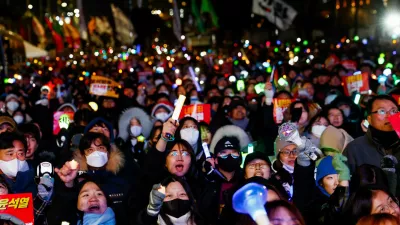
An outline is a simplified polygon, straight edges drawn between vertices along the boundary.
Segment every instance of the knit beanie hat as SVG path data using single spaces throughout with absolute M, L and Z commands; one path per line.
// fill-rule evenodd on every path
M 330 196 L 326 191 L 320 184 L 321 179 L 322 179 L 326 176 L 332 174 L 338 174 L 338 173 L 335 169 L 332 164 L 333 157 L 331 156 L 327 156 L 325 157 L 320 159 L 316 162 L 315 176 L 315 181 L 317 186 L 321 191 L 323 194 L 329 197 Z
M 231 149 L 236 150 L 240 152 L 240 147 L 239 140 L 235 137 L 224 137 L 218 141 L 214 149 L 214 154 L 217 155 L 220 151 L 228 149 Z
M 270 167 L 271 163 L 269 159 L 265 153 L 258 151 L 254 151 L 256 152 L 251 153 L 246 156 L 244 164 L 244 169 L 248 163 L 249 164 L 252 161 L 256 159 L 264 160 Z

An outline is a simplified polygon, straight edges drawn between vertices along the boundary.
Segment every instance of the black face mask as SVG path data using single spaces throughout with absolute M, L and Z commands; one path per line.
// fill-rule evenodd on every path
M 229 156 L 225 159 L 218 157 L 218 167 L 227 172 L 232 172 L 236 170 L 240 167 L 241 161 L 241 157 L 235 158 L 234 159 L 231 155 L 227 155 Z
M 189 200 L 175 199 L 173 200 L 164 202 L 162 206 L 162 211 L 166 214 L 176 218 L 178 218 L 184 215 L 189 212 L 191 205 Z

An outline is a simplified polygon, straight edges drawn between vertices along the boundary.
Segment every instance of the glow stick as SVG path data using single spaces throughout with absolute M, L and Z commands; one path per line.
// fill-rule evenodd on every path
M 173 113 L 172 118 L 173 119 L 177 121 L 178 120 L 183 106 L 186 99 L 187 98 L 183 95 L 180 95 L 178 99 L 178 101 L 176 105 Z
M 73 170 L 77 169 L 78 166 L 78 162 L 74 160 L 70 161 L 70 168 Z
M 211 158 L 211 156 L 208 146 L 206 142 L 203 142 L 202 145 L 204 153 L 206 158 Z
M 196 87 L 196 90 L 199 92 L 203 91 L 202 90 L 197 80 L 196 79 L 195 73 L 193 69 L 193 67 L 189 67 L 189 72 L 194 83 Z
M 275 67 L 274 65 L 271 73 L 269 82 L 272 83 L 274 78 L 275 68 Z

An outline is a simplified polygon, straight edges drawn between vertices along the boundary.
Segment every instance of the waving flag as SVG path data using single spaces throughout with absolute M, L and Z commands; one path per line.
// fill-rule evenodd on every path
M 276 25 L 279 29 L 283 30 L 287 30 L 292 23 L 297 14 L 296 10 L 288 4 L 282 0 L 253 0 L 253 13 L 262 16 L 266 17 L 270 22 Z

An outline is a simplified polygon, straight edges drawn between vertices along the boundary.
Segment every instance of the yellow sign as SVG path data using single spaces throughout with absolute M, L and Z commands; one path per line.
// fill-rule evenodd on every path
M 119 83 L 116 82 L 108 78 L 100 76 L 95 76 L 91 78 L 90 90 L 90 94 L 101 96 L 105 96 L 109 97 L 118 98 L 119 96 L 118 91 L 120 87 Z

